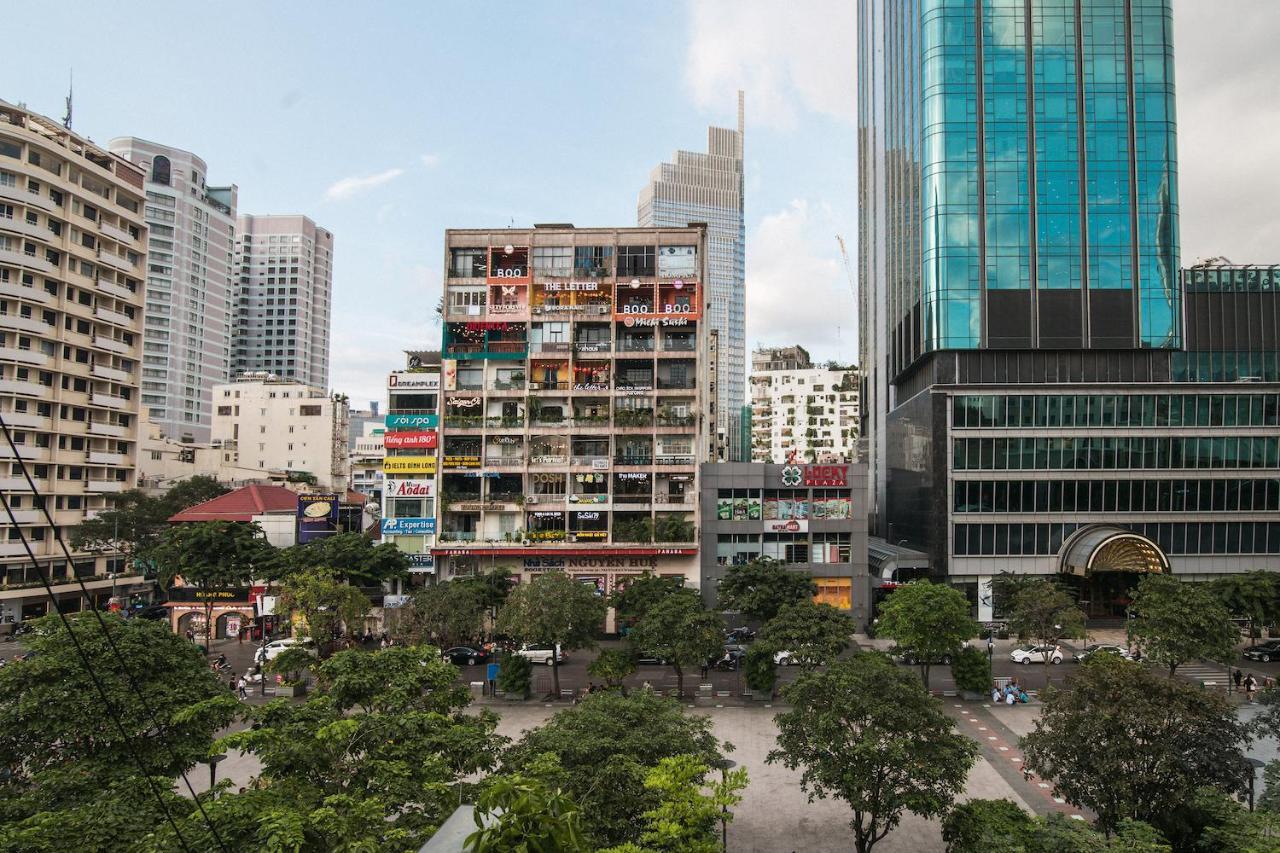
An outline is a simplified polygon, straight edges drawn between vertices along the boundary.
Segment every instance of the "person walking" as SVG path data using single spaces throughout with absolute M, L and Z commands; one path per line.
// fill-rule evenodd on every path
M 237 679 L 236 674 L 233 670 L 229 676 L 228 686 L 230 690 L 233 694 L 237 692 Z
M 239 697 L 242 701 L 247 699 L 247 692 L 248 684 L 247 679 L 243 674 L 239 679 L 237 683 Z
M 1240 669 L 1236 668 L 1233 673 L 1232 679 L 1237 692 L 1241 689 L 1243 675 Z
M 1254 703 L 1254 692 L 1257 686 L 1257 682 L 1251 672 L 1244 677 L 1243 684 L 1246 692 L 1247 698 L 1250 703 Z

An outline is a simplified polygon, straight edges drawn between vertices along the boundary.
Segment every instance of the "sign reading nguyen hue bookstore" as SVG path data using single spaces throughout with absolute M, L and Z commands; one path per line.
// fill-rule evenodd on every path
M 388 457 L 383 460 L 383 472 L 389 474 L 412 473 L 435 474 L 437 469 L 436 457 L 432 455 L 426 456 L 414 456 Z

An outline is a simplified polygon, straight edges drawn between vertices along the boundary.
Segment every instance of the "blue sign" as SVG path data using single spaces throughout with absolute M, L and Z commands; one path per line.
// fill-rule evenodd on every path
M 433 429 L 438 427 L 438 416 L 434 414 L 387 414 L 385 418 L 385 428 L 390 429 Z
M 487 666 L 487 681 L 493 682 L 497 680 L 499 672 L 499 664 L 495 663 L 489 663 Z
M 436 525 L 436 518 L 382 518 L 382 534 L 387 535 L 430 535 L 435 533 Z

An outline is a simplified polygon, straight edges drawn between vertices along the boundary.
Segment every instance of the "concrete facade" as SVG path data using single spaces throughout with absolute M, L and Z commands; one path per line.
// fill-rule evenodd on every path
M 811 462 L 848 462 L 856 459 L 860 416 L 858 371 L 853 368 L 832 369 L 814 365 L 802 346 L 755 350 L 752 357 L 751 390 L 751 449 L 753 461 L 782 464 L 792 459 Z

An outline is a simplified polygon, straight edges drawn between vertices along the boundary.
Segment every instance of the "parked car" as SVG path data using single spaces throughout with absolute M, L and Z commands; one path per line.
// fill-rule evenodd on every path
M 148 605 L 128 613 L 126 618 L 134 618 L 148 620 L 167 620 L 170 615 L 170 609 L 161 604 L 154 604 Z
M 893 650 L 892 655 L 904 665 L 918 665 L 926 663 L 930 665 L 950 665 L 954 652 L 949 652 L 933 655 L 927 662 L 910 648 L 900 647 Z
M 1112 644 L 1096 644 L 1089 644 L 1083 649 L 1074 653 L 1073 658 L 1076 662 L 1083 662 L 1093 655 L 1098 654 L 1115 654 L 1127 660 L 1131 659 L 1131 655 L 1127 649 L 1121 646 Z
M 1263 662 L 1270 662 L 1273 660 L 1280 660 L 1280 640 L 1269 640 L 1254 646 L 1245 648 L 1242 652 L 1242 656 L 1251 660 Z
M 803 656 L 788 650 L 775 652 L 774 657 L 775 665 L 786 666 L 799 665 L 806 662 Z
M 255 662 L 262 663 L 273 660 L 287 649 L 299 646 L 312 646 L 310 639 L 305 640 L 294 637 L 287 637 L 271 641 L 255 650 Z
M 1033 663 L 1043 664 L 1047 658 L 1051 664 L 1061 664 L 1063 660 L 1063 655 L 1060 647 L 1056 645 L 1024 645 L 1013 650 L 1010 654 L 1010 661 L 1026 665 Z
M 474 665 L 487 662 L 489 656 L 488 652 L 483 649 L 467 646 L 456 646 L 442 651 L 442 657 L 454 665 Z
M 664 666 L 667 664 L 667 660 L 648 652 L 637 652 L 635 659 L 636 665 L 655 665 Z
M 748 643 L 752 641 L 756 638 L 756 631 L 744 626 L 726 630 L 726 642 L 733 644 Z
M 554 656 L 554 662 L 562 664 L 565 660 L 565 655 L 562 649 L 557 645 L 553 646 L 549 644 L 524 644 L 514 653 L 525 658 L 536 664 L 552 665 Z

